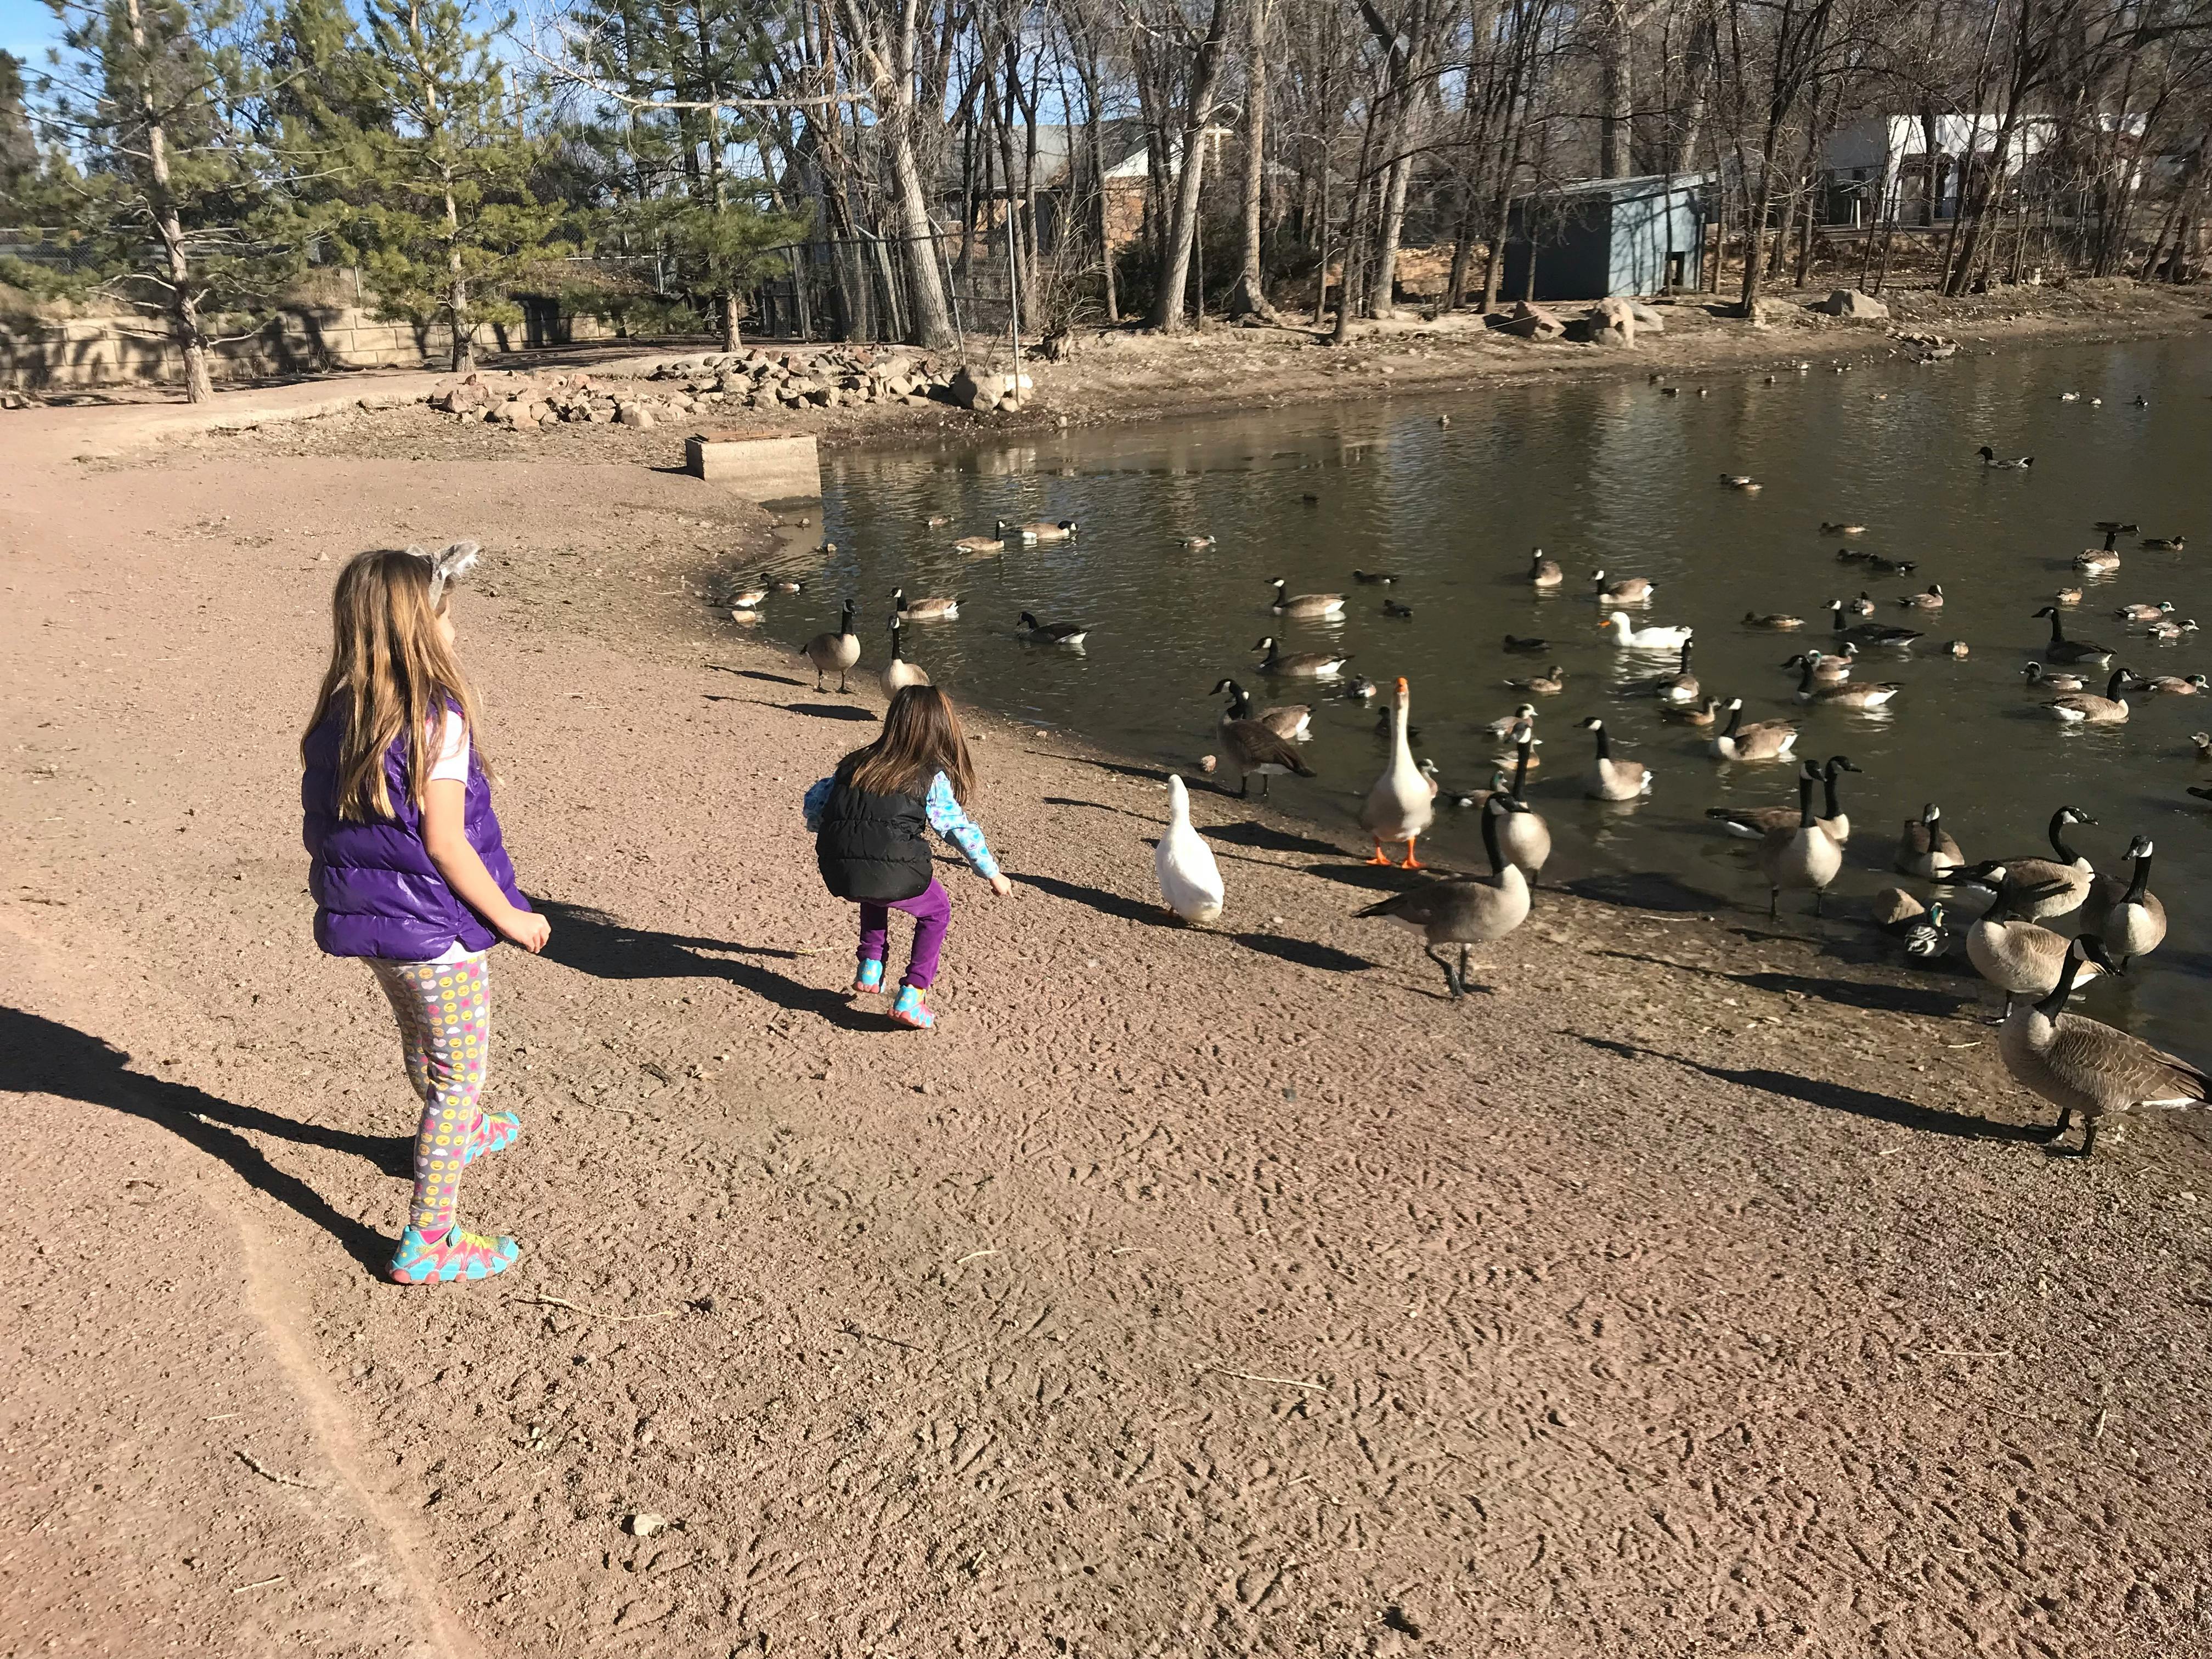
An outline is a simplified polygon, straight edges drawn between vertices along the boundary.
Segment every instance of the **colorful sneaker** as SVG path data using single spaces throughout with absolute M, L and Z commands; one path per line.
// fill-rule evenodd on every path
M 395 1282 L 411 1285 L 485 1279 L 504 1272 L 519 1256 L 519 1246 L 510 1237 L 493 1239 L 452 1227 L 437 1244 L 428 1243 L 419 1229 L 410 1225 L 404 1231 L 387 1273 Z
M 924 992 L 909 985 L 902 987 L 889 1016 L 895 1022 L 919 1030 L 930 1030 L 933 1025 L 933 1015 L 926 1004 Z
M 520 1127 L 519 1117 L 512 1113 L 489 1114 L 479 1113 L 476 1129 L 463 1156 L 464 1169 L 481 1157 L 505 1150 L 519 1137 Z
M 859 958 L 855 981 L 850 988 L 853 995 L 866 995 L 879 994 L 883 988 L 884 963 L 881 959 Z

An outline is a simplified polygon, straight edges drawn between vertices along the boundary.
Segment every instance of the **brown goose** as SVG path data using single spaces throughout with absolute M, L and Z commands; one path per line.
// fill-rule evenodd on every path
M 1905 822 L 1900 838 L 1895 867 L 1904 873 L 1929 878 L 1960 866 L 1964 861 L 1957 842 L 1942 824 L 1942 809 L 1932 802 L 1924 805 L 1920 818 Z
M 1727 727 L 1711 740 L 1711 752 L 1719 759 L 1739 762 L 1761 762 L 1789 758 L 1800 732 L 1793 723 L 1782 720 L 1759 721 L 1747 726 L 1742 725 L 1742 698 L 1735 696 L 1725 706 L 1730 714 Z
M 1393 920 L 1420 930 L 1425 937 L 1425 953 L 1443 970 L 1452 999 L 1464 997 L 1472 945 L 1504 938 L 1525 921 L 1530 908 L 1529 888 L 1520 867 L 1505 856 L 1499 841 L 1498 823 L 1507 814 L 1527 810 L 1508 796 L 1493 793 L 1483 804 L 1483 834 L 1492 872 L 1488 878 L 1455 878 L 1428 882 L 1355 913 L 1359 917 Z M 1437 952 L 1439 945 L 1459 945 L 1456 964 Z
M 1779 898 L 1784 889 L 1812 890 L 1814 901 L 1814 914 L 1821 915 L 1822 895 L 1841 869 L 1842 853 L 1837 841 L 1821 826 L 1814 811 L 1813 794 L 1820 775 L 1817 763 L 1807 760 L 1800 769 L 1798 818 L 1796 825 L 1768 830 L 1761 840 L 1757 858 L 1770 885 L 1770 918 L 1778 917 Z

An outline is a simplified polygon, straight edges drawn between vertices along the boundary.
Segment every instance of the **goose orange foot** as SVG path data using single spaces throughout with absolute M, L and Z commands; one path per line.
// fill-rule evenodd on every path
M 1404 861 L 1399 867 L 1410 870 L 1424 869 L 1427 867 L 1419 862 L 1415 855 L 1415 845 L 1413 838 L 1409 838 L 1407 842 L 1407 854 Z
M 1388 858 L 1382 849 L 1382 844 L 1378 841 L 1375 845 L 1375 851 L 1370 860 L 1364 861 L 1370 866 L 1393 866 L 1395 862 Z

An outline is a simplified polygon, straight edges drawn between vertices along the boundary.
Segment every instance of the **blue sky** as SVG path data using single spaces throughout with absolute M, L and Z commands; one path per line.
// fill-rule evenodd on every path
M 59 25 L 43 0 L 0 0 L 0 50 L 7 50 L 32 65 L 44 64 L 46 49 L 59 40 Z

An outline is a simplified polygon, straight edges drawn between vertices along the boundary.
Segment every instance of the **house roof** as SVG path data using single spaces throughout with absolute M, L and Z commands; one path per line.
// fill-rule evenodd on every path
M 1077 125 L 1040 123 L 1036 129 L 1035 183 L 1039 189 L 1050 189 L 1064 184 L 1072 160 L 1080 153 L 1085 129 Z M 1145 176 L 1147 145 L 1143 122 L 1134 118 L 1103 120 L 1099 125 L 1099 142 L 1105 169 L 1109 176 Z M 976 188 L 980 195 L 1000 195 L 1006 189 L 997 132 L 980 125 L 973 130 Z M 956 195 L 964 190 L 963 152 L 969 131 L 957 125 L 946 134 L 943 176 L 945 194 Z M 1019 124 L 1006 136 L 1012 156 L 1012 179 L 1014 188 L 1022 186 L 1030 129 Z
M 1680 173 L 1669 174 L 1650 174 L 1623 178 L 1579 179 L 1537 194 L 1586 199 L 1596 198 L 1630 198 L 1661 195 L 1671 188 L 1676 191 L 1695 190 L 1713 182 L 1716 175 L 1710 173 Z

